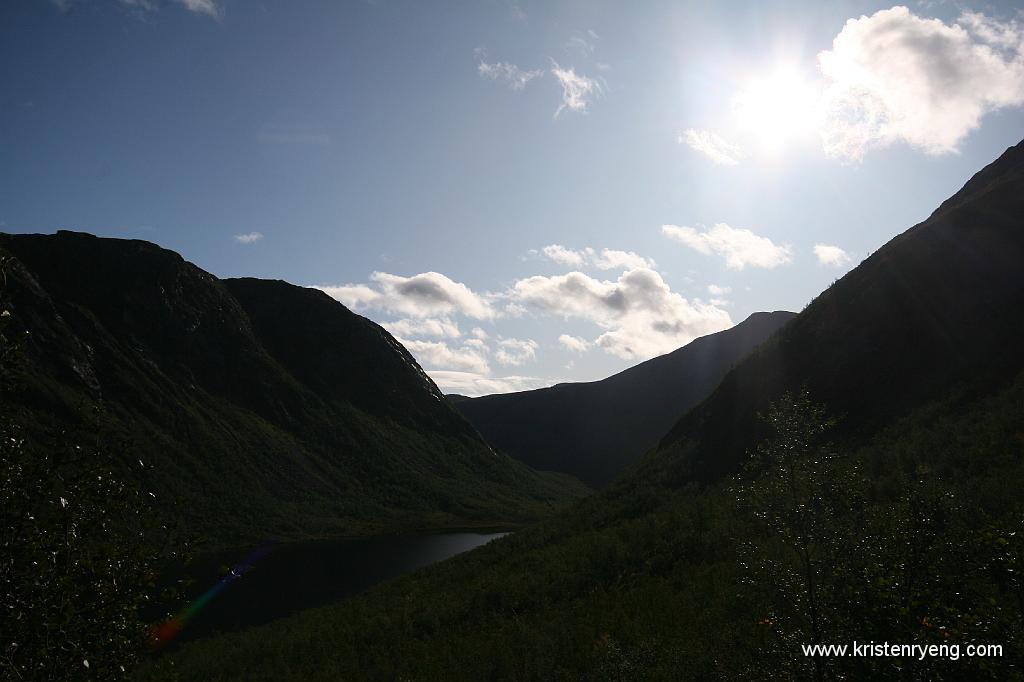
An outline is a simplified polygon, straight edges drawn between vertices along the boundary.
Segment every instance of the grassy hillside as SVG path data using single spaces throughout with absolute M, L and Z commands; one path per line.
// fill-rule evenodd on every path
M 0 247 L 16 257 L 8 269 L 8 294 L 14 327 L 24 339 L 25 359 L 16 409 L 30 437 L 49 438 L 54 429 L 97 431 L 116 445 L 124 462 L 143 460 L 152 467 L 159 495 L 193 530 L 207 534 L 214 545 L 441 527 L 510 524 L 534 520 L 586 490 L 572 479 L 536 473 L 515 460 L 490 450 L 470 424 L 453 410 L 408 352 L 384 330 L 321 293 L 283 283 L 252 280 L 222 281 L 153 244 L 63 232 L 55 235 L 2 235 Z

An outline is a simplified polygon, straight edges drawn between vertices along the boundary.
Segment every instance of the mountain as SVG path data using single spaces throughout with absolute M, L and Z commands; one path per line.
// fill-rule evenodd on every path
M 530 528 L 328 608 L 307 611 L 277 623 L 193 643 L 146 679 L 509 679 L 677 680 L 682 679 L 1018 679 L 1024 635 L 1020 577 L 1024 551 L 1024 356 L 1024 141 L 981 171 L 925 221 L 890 241 L 835 284 L 726 375 L 718 389 L 678 421 L 656 449 L 607 488 Z M 755 416 L 790 390 L 806 389 L 840 422 L 817 443 L 805 436 L 798 413 L 768 447 L 785 467 L 764 453 L 740 476 L 731 475 L 763 435 Z M 800 646 L 814 643 L 885 642 L 945 646 L 950 655 L 809 657 Z M 969 643 L 1004 642 L 1007 653 L 988 657 L 963 656 Z M 823 421 L 815 418 L 807 426 L 819 435 Z
M 606 485 L 628 465 L 657 443 L 681 415 L 708 395 L 731 367 L 796 315 L 785 311 L 754 314 L 731 329 L 702 337 L 675 351 L 647 361 L 598 382 L 567 383 L 537 390 L 472 398 L 448 396 L 460 411 L 466 416 L 490 444 L 537 469 L 566 472 L 593 486 Z
M 848 434 L 868 433 L 953 388 L 988 391 L 996 381 L 1011 379 L 1024 364 L 1021 343 L 1024 334 L 1024 141 L 977 174 L 923 222 L 898 235 L 820 295 L 772 339 L 732 370 L 704 403 L 680 419 L 658 445 L 670 457 L 657 459 L 656 466 L 672 468 L 666 473 L 680 481 L 694 479 L 710 480 L 732 471 L 762 433 L 756 416 L 785 391 L 805 388 L 842 417 L 841 429 Z
M 53 428 L 89 431 L 92 404 L 102 408 L 97 418 L 109 443 L 127 442 L 122 457 L 152 464 L 159 494 L 176 500 L 189 525 L 222 544 L 408 529 L 531 521 L 582 490 L 568 479 L 539 474 L 488 447 L 473 427 L 451 407 L 406 349 L 381 327 L 349 310 L 320 291 L 274 281 L 247 279 L 219 280 L 173 253 L 147 242 L 97 238 L 86 234 L 59 231 L 56 235 L 0 235 L 0 249 L 17 259 L 8 268 L 6 293 L 16 326 L 28 332 L 18 407 L 30 433 L 41 437 Z

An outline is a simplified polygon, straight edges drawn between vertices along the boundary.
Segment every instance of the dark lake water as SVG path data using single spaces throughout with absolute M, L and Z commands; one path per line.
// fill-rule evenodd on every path
M 507 533 L 452 532 L 444 533 L 352 539 L 261 547 L 257 549 L 199 556 L 187 572 L 195 582 L 187 591 L 192 603 L 180 619 L 180 631 L 175 633 L 171 646 L 217 632 L 235 630 L 281 618 L 303 609 L 326 605 L 357 593 L 383 580 L 407 573 L 477 547 Z

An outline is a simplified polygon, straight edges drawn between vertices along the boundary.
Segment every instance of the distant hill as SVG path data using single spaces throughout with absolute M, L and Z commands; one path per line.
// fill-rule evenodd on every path
M 583 489 L 577 482 L 538 473 L 487 446 L 472 426 L 452 408 L 409 353 L 387 331 L 316 290 L 256 279 L 219 280 L 173 253 L 148 242 L 98 238 L 82 233 L 60 232 L 54 235 L 0 235 L 0 250 L 17 258 L 9 270 L 7 293 L 16 326 L 29 333 L 18 409 L 34 435 L 84 426 L 92 405 L 100 406 L 104 434 L 115 444 L 128 439 L 123 456 L 152 463 L 164 499 L 178 498 L 189 523 L 221 544 L 391 530 L 531 521 Z
M 769 313 L 756 313 L 731 329 L 702 337 L 675 351 L 647 361 L 605 379 L 586 383 L 566 383 L 543 389 L 473 398 L 447 396 L 492 445 L 537 469 L 565 472 L 593 486 L 605 485 L 643 453 L 654 446 L 680 416 L 708 395 L 732 366 L 796 315 L 790 312 L 780 311 Z
M 730 372 L 706 401 L 680 419 L 660 443 L 660 450 L 670 456 L 653 458 L 654 466 L 671 469 L 670 477 L 677 480 L 712 479 L 732 471 L 752 443 L 762 436 L 755 415 L 788 389 L 806 388 L 843 418 L 841 428 L 848 434 L 867 433 L 954 388 L 990 392 L 995 382 L 1009 380 L 1024 366 L 1024 141 L 1011 148 L 976 175 L 924 221 L 896 237 L 816 298 L 794 321 Z

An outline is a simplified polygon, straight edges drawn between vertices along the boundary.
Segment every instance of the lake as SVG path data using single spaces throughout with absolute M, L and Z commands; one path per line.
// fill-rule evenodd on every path
M 198 556 L 187 572 L 195 582 L 187 592 L 193 603 L 180 633 L 174 639 L 174 644 L 203 637 L 218 631 L 236 630 L 282 618 L 303 609 L 327 605 L 364 590 L 381 581 L 404 574 L 478 547 L 507 533 L 451 532 L 442 533 L 350 539 L 305 543 L 270 545 L 255 549 Z

